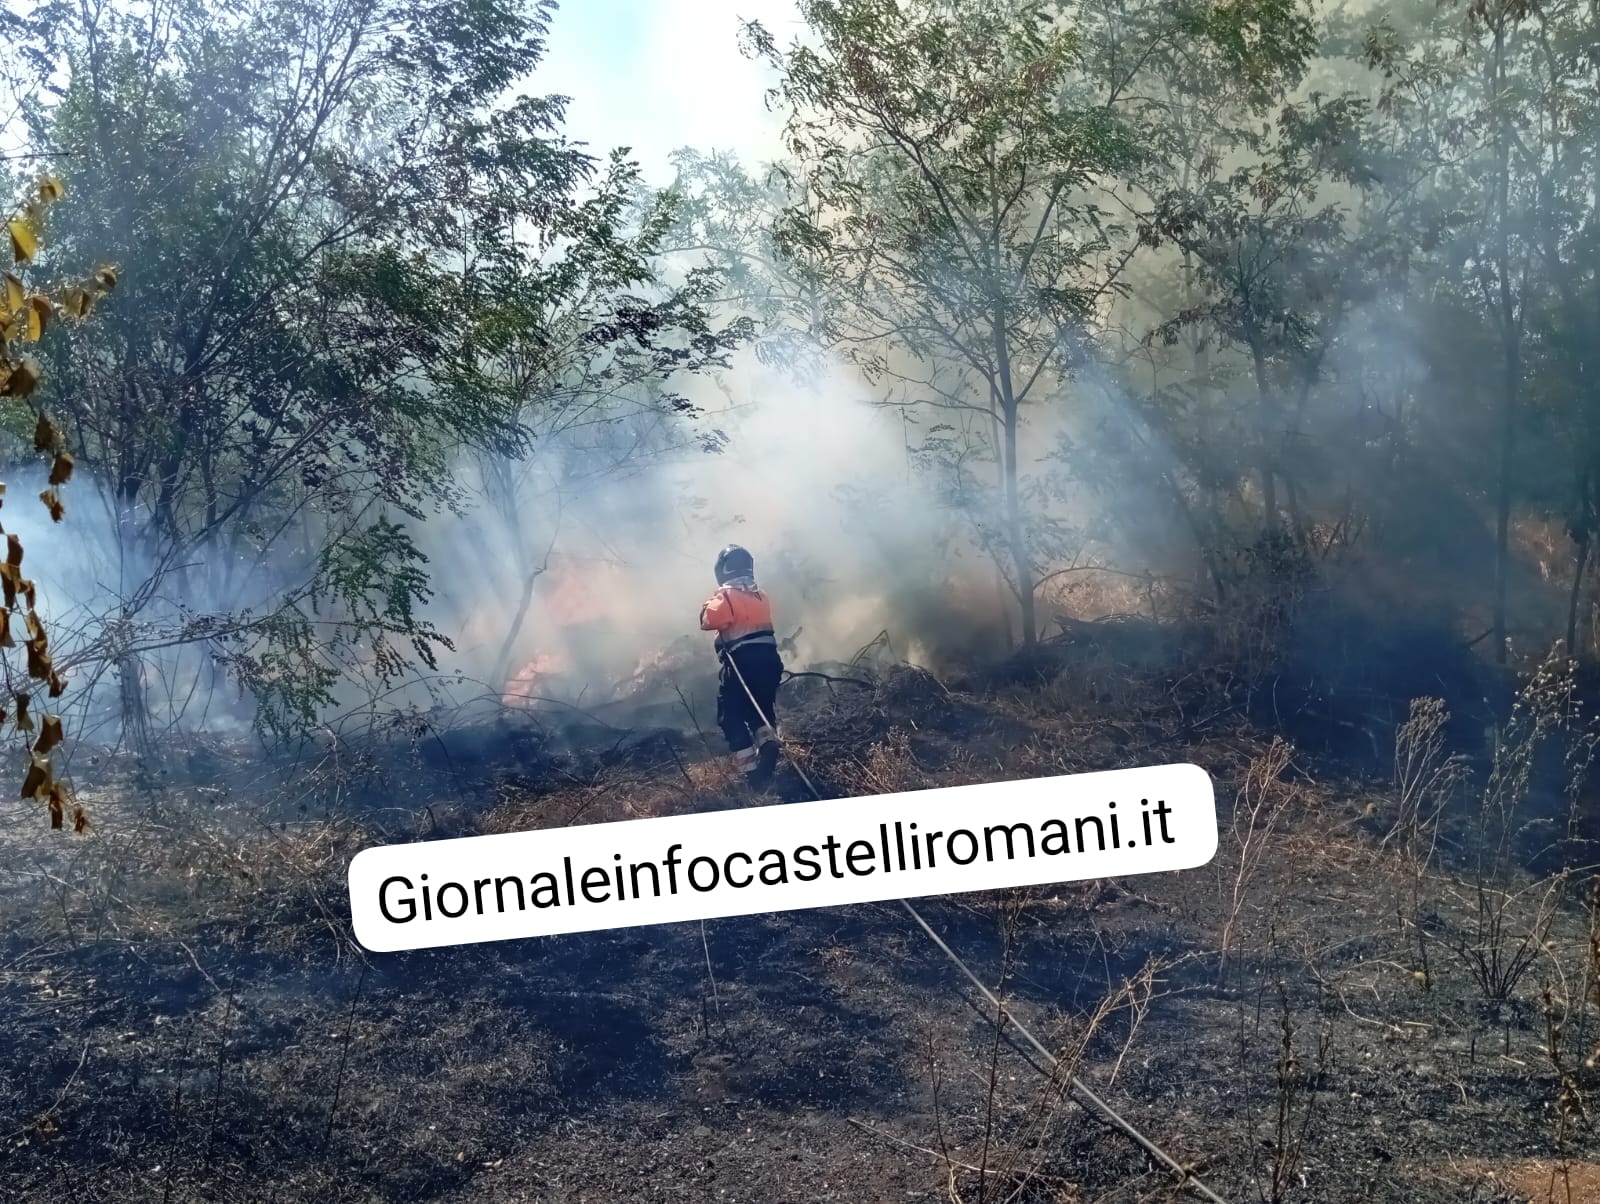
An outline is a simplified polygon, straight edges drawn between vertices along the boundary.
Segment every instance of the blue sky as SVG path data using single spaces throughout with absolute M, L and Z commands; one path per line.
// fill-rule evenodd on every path
M 793 0 L 562 0 L 552 24 L 548 56 L 529 85 L 531 91 L 571 96 L 568 132 L 602 156 L 615 146 L 631 145 L 650 183 L 663 187 L 672 181 L 668 157 L 678 147 L 730 151 L 752 163 L 778 155 L 779 123 L 765 110 L 764 93 L 772 82 L 768 73 L 738 52 L 738 32 L 741 19 L 759 19 L 785 46 L 803 29 Z M 20 144 L 21 129 L 0 128 L 0 154 Z M 27 11 L 30 0 L 0 0 L 11 11 Z
M 739 54 L 738 27 L 742 19 L 759 19 L 784 46 L 801 28 L 793 0 L 564 0 L 552 23 L 548 57 L 532 81 L 533 91 L 569 95 L 568 132 L 602 154 L 619 145 L 630 145 L 650 184 L 670 184 L 669 154 L 681 146 L 734 152 L 750 163 L 777 156 L 779 123 L 765 108 L 764 93 L 772 82 L 766 70 Z

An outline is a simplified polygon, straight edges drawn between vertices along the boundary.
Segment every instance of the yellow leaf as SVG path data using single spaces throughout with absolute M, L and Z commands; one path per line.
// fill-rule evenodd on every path
M 104 266 L 97 270 L 94 279 L 95 284 L 101 292 L 108 293 L 114 290 L 117 284 L 117 270 L 111 266 Z
M 34 258 L 38 250 L 38 240 L 34 231 L 25 220 L 18 219 L 9 221 L 8 226 L 14 260 L 18 263 L 27 263 Z
M 15 697 L 17 709 L 15 723 L 18 730 L 30 732 L 36 729 L 28 710 L 31 700 L 31 695 L 19 692 Z
M 70 479 L 74 465 L 74 460 L 70 452 L 62 451 L 56 455 L 52 465 L 49 481 L 50 486 L 58 486 L 65 483 Z
M 54 698 L 58 697 L 66 690 L 66 681 L 60 674 L 58 670 L 52 669 L 49 679 L 49 697 Z M 0 712 L 0 721 L 3 721 L 3 712 Z
M 54 522 L 61 522 L 64 515 L 64 505 L 54 487 L 43 491 L 38 496 L 46 507 Z
M 40 413 L 37 418 L 34 436 L 34 443 L 35 451 L 40 452 L 52 451 L 56 446 L 58 438 L 58 431 L 44 414 Z
M 22 786 L 21 797 L 25 799 L 39 796 L 47 792 L 51 782 L 51 767 L 47 758 L 32 755 L 27 775 Z
M 17 276 L 9 272 L 5 272 L 3 276 L 5 288 L 5 295 L 7 312 L 14 312 L 21 309 L 25 301 L 25 292 L 23 283 Z
M 53 781 L 49 784 L 47 796 L 52 828 L 61 828 L 65 810 L 71 802 L 64 784 Z
M 47 682 L 53 670 L 51 654 L 45 649 L 45 641 L 41 639 L 26 641 L 26 651 L 27 673 L 30 678 Z
M 84 810 L 81 806 L 74 806 L 73 813 L 73 830 L 75 834 L 85 834 L 91 829 L 91 825 Z
M 12 533 L 7 535 L 7 546 L 6 563 L 11 566 L 19 566 L 23 559 L 24 549 L 19 535 Z
M 32 395 L 38 384 L 41 370 L 38 361 L 30 357 L 15 365 L 5 383 L 5 393 L 9 396 L 25 398 Z
M 41 731 L 32 751 L 41 755 L 46 754 L 63 740 L 62 720 L 58 715 L 44 715 L 41 719 Z
M 64 184 L 58 177 L 47 175 L 39 181 L 39 195 L 47 202 L 59 201 L 65 194 Z
M 48 328 L 49 322 L 54 313 L 54 308 L 47 296 L 35 295 L 28 299 L 28 322 L 29 338 L 36 342 Z

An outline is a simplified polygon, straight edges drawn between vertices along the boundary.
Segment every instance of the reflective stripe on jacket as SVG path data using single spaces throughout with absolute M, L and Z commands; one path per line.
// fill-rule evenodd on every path
M 701 630 L 717 632 L 716 648 L 720 652 L 726 652 L 737 646 L 760 643 L 776 644 L 771 604 L 763 591 L 722 586 L 702 608 L 700 618 Z

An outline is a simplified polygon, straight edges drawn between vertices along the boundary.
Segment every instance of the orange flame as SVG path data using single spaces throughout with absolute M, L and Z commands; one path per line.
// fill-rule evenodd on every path
M 502 698 L 503 704 L 509 707 L 531 706 L 540 693 L 539 684 L 541 679 L 566 671 L 568 667 L 562 658 L 552 653 L 540 653 L 523 665 L 507 682 Z

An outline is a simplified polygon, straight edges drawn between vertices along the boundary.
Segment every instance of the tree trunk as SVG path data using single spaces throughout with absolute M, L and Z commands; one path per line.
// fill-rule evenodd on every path
M 1022 641 L 1024 648 L 1037 642 L 1037 629 L 1034 592 L 1035 588 L 1034 575 L 1024 536 L 1020 499 L 1017 442 L 1018 413 L 1015 404 L 1007 407 L 1004 414 L 1007 533 L 1015 568 L 1021 614 Z
M 1569 595 L 1566 642 L 1568 656 L 1575 658 L 1580 654 L 1577 644 L 1577 617 L 1581 593 L 1592 540 L 1587 536 L 1579 543 L 1573 583 Z
M 1496 182 L 1496 203 L 1498 210 L 1498 265 L 1499 322 L 1503 344 L 1503 384 L 1497 494 L 1493 621 L 1496 663 L 1503 664 L 1507 661 L 1509 550 L 1509 528 L 1512 500 L 1513 449 L 1521 374 L 1519 329 L 1510 280 L 1509 199 L 1510 139 L 1506 126 L 1507 120 L 1503 112 L 1497 119 L 1498 178 Z M 1506 14 L 1502 13 L 1495 31 L 1494 87 L 1498 98 L 1505 79 L 1504 59 Z
M 1265 533 L 1274 534 L 1279 530 L 1279 515 L 1276 482 L 1269 442 L 1270 417 L 1269 413 L 1270 397 L 1264 354 L 1258 340 L 1251 338 L 1251 349 L 1258 392 L 1257 413 L 1258 468 L 1262 493 Z
M 1507 598 L 1510 567 L 1509 530 L 1512 502 L 1513 451 L 1520 367 L 1520 351 L 1515 333 L 1508 326 L 1505 334 L 1504 363 L 1505 380 L 1502 406 L 1496 513 L 1496 531 L 1493 624 L 1497 663 L 1504 664 L 1507 658 L 1506 642 L 1508 631 Z
M 531 603 L 534 588 L 537 580 L 544 570 L 542 566 L 535 566 L 521 582 L 521 595 L 518 608 L 505 634 L 492 671 L 491 680 L 496 690 L 503 693 L 509 684 L 511 669 L 511 659 L 522 631 Z
M 995 451 L 996 483 L 1003 497 L 1005 493 L 1007 480 L 1006 457 L 1003 449 L 1005 441 L 998 409 L 995 390 L 991 388 L 990 392 L 991 444 Z M 1014 632 L 1010 607 L 1012 599 L 1002 566 L 997 561 L 995 565 L 996 589 L 1004 626 L 1005 651 L 1009 655 L 1014 649 Z
M 1018 433 L 1020 404 L 1015 395 L 1010 364 L 1006 307 L 1003 301 L 997 303 L 993 317 L 992 337 L 1004 438 L 1005 502 L 1007 537 L 1014 564 L 1018 598 L 1021 610 L 1022 645 L 1027 648 L 1037 642 L 1034 573 L 1024 534 L 1020 498 L 1018 452 Z
M 1226 593 L 1225 581 L 1215 555 L 1215 542 L 1203 527 L 1179 485 L 1170 472 L 1164 472 L 1160 476 L 1173 498 L 1176 507 L 1190 531 L 1203 565 L 1212 584 L 1214 599 L 1219 611 L 1224 604 Z

